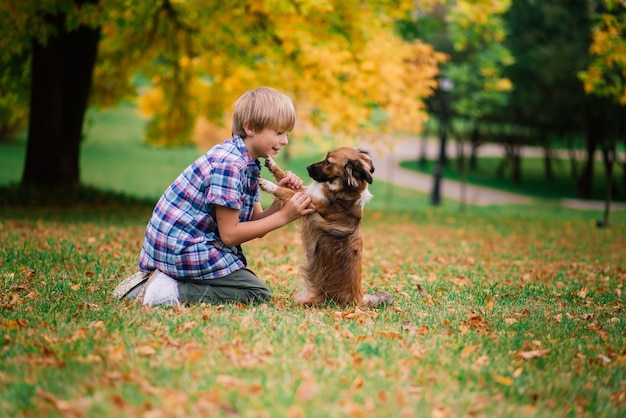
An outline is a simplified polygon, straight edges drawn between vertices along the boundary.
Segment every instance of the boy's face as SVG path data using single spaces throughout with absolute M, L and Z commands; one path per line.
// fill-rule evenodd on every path
M 269 156 L 274 158 L 283 147 L 288 144 L 288 139 L 287 132 L 276 131 L 270 128 L 266 128 L 259 132 L 251 131 L 246 130 L 247 136 L 245 140 L 246 145 L 253 159 L 264 158 Z

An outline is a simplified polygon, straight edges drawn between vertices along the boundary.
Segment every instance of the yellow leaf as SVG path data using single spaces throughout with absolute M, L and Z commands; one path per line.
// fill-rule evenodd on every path
M 466 346 L 461 352 L 461 358 L 465 359 L 466 358 L 470 356 L 470 354 L 480 347 L 480 344 L 478 344 L 474 345 Z
M 114 347 L 110 347 L 109 352 L 109 358 L 114 361 L 119 361 L 123 359 L 124 357 L 125 348 L 124 344 L 120 344 L 120 345 Z
M 587 287 L 583 288 L 577 293 L 578 297 L 582 298 L 583 299 L 587 297 L 589 290 L 590 289 L 586 288 Z
M 486 299 L 486 308 L 489 312 L 493 310 L 495 303 L 494 298 L 490 296 L 489 295 Z
M 514 382 L 512 378 L 498 375 L 492 375 L 493 380 L 503 385 L 507 386 L 511 386 L 513 383 Z
M 79 283 L 72 285 L 71 288 L 73 291 L 78 291 L 80 288 L 81 287 L 81 283 Z

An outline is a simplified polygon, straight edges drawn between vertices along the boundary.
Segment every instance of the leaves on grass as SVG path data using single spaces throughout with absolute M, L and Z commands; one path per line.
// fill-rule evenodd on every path
M 580 221 L 573 227 L 484 218 L 469 222 L 430 215 L 415 221 L 398 215 L 393 219 L 364 224 L 363 275 L 365 290 L 393 292 L 397 305 L 379 310 L 329 304 L 314 308 L 297 307 L 292 296 L 299 286 L 298 271 L 303 255 L 296 229 L 287 228 L 245 245 L 250 266 L 272 288 L 274 301 L 265 305 L 206 305 L 151 309 L 110 299 L 111 288 L 134 270 L 144 226 L 120 227 L 103 224 L 70 224 L 4 220 L 0 243 L 0 349 L 0 385 L 7 388 L 0 396 L 0 414 L 87 416 L 97 413 L 113 416 L 241 416 L 252 410 L 259 416 L 497 416 L 515 411 L 529 416 L 545 410 L 550 415 L 584 415 L 587 410 L 617 411 L 626 407 L 626 393 L 619 383 L 619 373 L 626 363 L 626 351 L 623 347 L 624 301 L 623 232 L 591 234 Z M 561 390 L 569 392 L 569 404 L 556 397 Z
M 552 350 L 548 349 L 541 349 L 541 350 L 519 351 L 515 354 L 519 357 L 525 360 L 530 360 L 546 356 Z

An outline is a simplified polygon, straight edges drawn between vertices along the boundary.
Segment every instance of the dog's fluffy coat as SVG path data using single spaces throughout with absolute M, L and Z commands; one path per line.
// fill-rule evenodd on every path
M 363 304 L 367 306 L 374 307 L 393 303 L 391 296 L 382 292 L 364 295 L 361 282 L 362 239 L 361 230 L 361 221 L 364 205 L 372 196 L 368 190 L 368 184 L 372 184 L 374 168 L 371 157 L 365 150 L 343 147 L 330 152 L 323 161 L 310 165 L 307 169 L 313 184 L 297 190 L 280 187 L 265 179 L 260 179 L 260 189 L 272 194 L 283 204 L 299 191 L 309 194 L 316 211 L 302 218 L 301 236 L 306 253 L 306 264 L 300 269 L 304 287 L 296 296 L 296 302 L 305 305 L 314 305 L 329 300 L 342 304 Z M 279 182 L 285 175 L 271 158 L 267 158 L 265 164 Z

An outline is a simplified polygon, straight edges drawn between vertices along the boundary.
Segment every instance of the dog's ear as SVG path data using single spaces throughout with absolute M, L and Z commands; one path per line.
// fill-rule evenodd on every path
M 370 169 L 369 170 L 370 173 L 374 173 L 374 167 L 372 159 L 370 154 L 369 151 L 362 149 L 358 149 L 359 155 L 360 153 L 360 158 L 369 165 Z
M 352 160 L 347 163 L 345 168 L 346 174 L 346 182 L 349 187 L 359 187 L 359 180 L 364 180 L 368 183 L 372 185 L 373 179 L 368 169 L 364 165 L 363 161 L 359 160 Z

